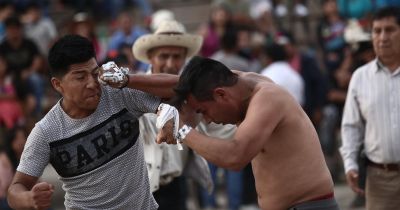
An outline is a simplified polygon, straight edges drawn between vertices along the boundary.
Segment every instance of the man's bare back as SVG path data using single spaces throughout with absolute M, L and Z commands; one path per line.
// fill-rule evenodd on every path
M 283 103 L 275 113 L 280 119 L 277 125 L 269 137 L 260 136 L 264 144 L 260 152 L 251 160 L 253 169 L 260 207 L 263 209 L 286 209 L 293 205 L 319 197 L 333 192 L 333 183 L 323 156 L 317 134 L 311 122 L 303 111 L 301 107 L 289 93 L 279 87 L 270 80 L 257 74 L 247 73 L 238 73 L 245 83 L 254 84 L 254 90 L 247 110 L 247 114 L 252 112 L 261 113 L 265 106 L 265 98 L 274 98 L 275 100 L 290 101 L 294 103 Z M 253 129 L 263 129 L 263 125 L 252 125 Z M 258 117 L 275 118 L 271 116 L 263 116 Z

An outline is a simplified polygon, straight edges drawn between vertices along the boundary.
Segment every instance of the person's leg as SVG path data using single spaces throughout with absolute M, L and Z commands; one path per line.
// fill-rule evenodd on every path
M 226 175 L 227 173 L 226 181 L 227 179 L 227 186 L 228 200 L 229 210 L 238 210 L 242 202 L 242 197 L 243 187 L 242 183 L 243 171 L 237 171 L 239 172 L 227 170 Z
M 214 187 L 213 191 L 210 195 L 207 191 L 207 190 L 202 188 L 200 191 L 200 194 L 202 206 L 203 208 L 212 207 L 216 207 L 215 193 L 217 189 L 217 173 L 218 167 L 211 163 L 209 163 L 208 162 L 211 175 L 212 181 L 213 179 Z
M 185 198 L 181 196 L 179 196 L 183 193 L 181 192 L 182 188 L 181 187 L 184 180 L 182 177 L 177 177 L 170 183 L 169 184 L 160 186 L 160 188 L 155 192 L 153 194 L 154 197 L 159 206 L 158 210 L 169 210 L 173 209 L 180 210 L 184 210 L 187 208 L 181 204 L 185 203 Z
M 366 194 L 366 209 L 369 210 L 398 210 L 400 205 L 400 171 L 385 171 L 387 170 L 372 167 L 368 166 L 367 169 Z

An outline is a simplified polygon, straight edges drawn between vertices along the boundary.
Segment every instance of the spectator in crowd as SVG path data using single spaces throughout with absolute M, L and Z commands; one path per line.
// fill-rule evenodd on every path
M 24 36 L 22 22 L 15 16 L 9 18 L 5 21 L 6 29 L 6 36 L 4 41 L 0 43 L 0 52 L 6 61 L 8 69 L 8 73 L 12 75 L 13 79 L 13 83 L 16 88 L 17 95 L 21 101 L 28 105 L 27 107 L 34 107 L 33 110 L 26 110 L 32 116 L 37 117 L 41 115 L 41 104 L 44 93 L 44 80 L 40 74 L 40 72 L 43 68 L 44 59 L 43 58 L 34 42 Z M 34 97 L 32 101 L 32 96 Z
M 79 12 L 74 15 L 69 27 L 69 33 L 79 35 L 88 38 L 92 43 L 95 49 L 96 55 L 97 60 L 102 60 L 103 50 L 105 49 L 102 49 L 98 38 L 95 29 L 95 23 L 92 18 L 88 13 L 83 12 Z
M 322 59 L 323 69 L 326 73 L 327 93 L 326 102 L 322 111 L 322 119 L 319 131 L 321 143 L 332 175 L 335 181 L 338 178 L 340 170 L 339 165 L 340 160 L 337 157 L 338 140 L 341 118 L 349 80 L 351 75 L 351 53 L 344 39 L 344 32 L 346 24 L 346 21 L 340 16 L 336 0 L 324 0 L 322 6 L 323 12 L 323 16 L 317 28 L 317 35 Z
M 248 69 L 249 67 L 249 63 L 243 58 L 239 56 L 239 50 L 238 29 L 232 27 L 228 29 L 227 29 L 220 39 L 220 50 L 219 50 L 210 57 L 211 58 L 215 60 L 219 61 L 228 67 L 228 68 L 241 71 L 252 71 Z
M 0 126 L 9 129 L 13 128 L 16 124 L 21 122 L 24 120 L 24 116 L 22 108 L 20 103 L 17 98 L 15 88 L 12 82 L 11 76 L 7 74 L 7 64 L 3 57 L 0 56 Z M 0 136 L 1 139 L 4 136 Z
M 223 4 L 215 4 L 212 9 L 208 23 L 200 26 L 199 30 L 199 34 L 203 36 L 204 39 L 202 47 L 200 51 L 200 55 L 207 57 L 211 56 L 220 49 L 220 42 L 221 38 L 225 32 L 226 29 L 232 27 L 232 15 L 230 10 Z
M 132 46 L 137 39 L 138 38 L 148 33 L 145 29 L 135 23 L 133 18 L 131 14 L 127 11 L 123 11 L 125 12 L 120 13 L 117 20 L 118 22 L 118 28 L 112 35 L 109 40 L 108 51 L 107 49 L 108 52 L 114 50 L 118 51 L 121 47 L 121 46 L 126 45 Z M 142 62 L 137 61 L 136 69 L 144 71 L 147 69 L 147 65 Z
M 0 4 L 0 42 L 3 41 L 3 40 L 5 36 L 5 26 L 4 21 L 9 17 L 13 15 L 15 10 L 14 6 L 11 1 L 1 1 Z
M 50 18 L 43 16 L 40 5 L 36 2 L 33 1 L 28 4 L 22 17 L 22 22 L 24 25 L 25 36 L 35 42 L 43 56 L 47 56 L 50 47 L 58 37 L 58 33 L 54 23 Z
M 316 57 L 299 49 L 295 39 L 290 33 L 285 33 L 280 35 L 277 39 L 277 43 L 284 46 L 286 52 L 288 56 L 288 61 L 290 65 L 294 70 L 300 74 L 304 82 L 304 99 L 303 108 L 313 123 L 318 130 L 322 117 L 322 111 L 325 100 L 326 90 L 325 78 L 317 63 Z
M 340 151 L 343 158 L 347 182 L 353 191 L 360 194 L 366 193 L 366 210 L 372 210 L 378 209 L 395 210 L 400 206 L 400 187 L 400 144 L 398 140 L 400 136 L 400 119 L 396 113 L 400 110 L 400 98 L 398 92 L 400 85 L 400 42 L 400 9 L 396 7 L 381 8 L 375 15 L 372 22 L 372 42 L 377 58 L 357 69 L 352 76 L 346 101 L 342 124 L 342 144 Z M 358 185 L 359 173 L 359 166 L 357 160 L 361 145 L 363 145 L 367 159 L 366 186 L 365 191 Z
M 12 181 L 12 178 L 18 165 L 27 137 L 27 132 L 25 126 L 21 125 L 15 125 L 13 128 L 9 129 L 5 138 L 3 145 L 0 145 L 0 209 L 5 210 L 11 210 L 7 202 L 6 198 L 7 190 Z
M 286 52 L 283 46 L 276 44 L 270 44 L 265 47 L 265 58 L 267 66 L 261 71 L 261 74 L 269 78 L 277 84 L 281 86 L 289 92 L 301 106 L 304 102 L 304 82 L 302 78 L 299 73 L 294 70 L 287 61 L 288 57 Z
M 209 192 L 211 191 L 212 182 L 206 161 L 202 158 L 192 151 L 185 147 L 183 151 L 178 151 L 174 145 L 157 145 L 155 141 L 157 136 L 156 117 L 154 114 L 145 114 L 140 120 L 140 129 L 144 139 L 145 157 L 149 172 L 151 189 L 154 193 L 155 199 L 159 204 L 161 209 L 186 209 L 185 204 L 187 198 L 185 180 L 181 175 L 185 175 L 193 179 Z M 161 22 L 154 34 L 141 37 L 134 43 L 133 50 L 135 55 L 140 61 L 151 64 L 148 74 L 166 73 L 176 75 L 180 73 L 187 60 L 199 52 L 202 42 L 202 36 L 187 34 L 183 25 L 175 20 Z M 235 126 L 231 125 L 222 126 L 214 124 L 206 125 L 201 122 L 197 129 L 201 132 L 221 137 L 224 136 L 232 136 L 235 130 Z

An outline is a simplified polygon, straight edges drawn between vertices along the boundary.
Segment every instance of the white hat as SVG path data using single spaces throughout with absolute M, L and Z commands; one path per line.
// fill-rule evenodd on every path
M 371 39 L 371 35 L 363 29 L 358 20 L 354 19 L 350 19 L 352 20 L 349 20 L 346 27 L 344 31 L 344 38 L 346 42 L 351 44 L 354 43 L 366 41 L 370 41 Z
M 168 20 L 175 20 L 175 16 L 173 12 L 169 10 L 163 9 L 162 9 L 153 13 L 151 23 L 150 25 L 151 29 L 153 32 L 156 31 L 161 22 Z
M 203 39 L 200 35 L 195 35 L 187 34 L 183 25 L 176 21 L 172 20 L 168 21 L 161 22 L 154 34 L 150 34 L 139 37 L 132 46 L 132 50 L 134 55 L 136 59 L 143 62 L 150 63 L 147 53 L 150 49 L 157 47 L 166 46 L 175 46 L 187 48 L 187 57 L 191 57 L 196 54 L 197 54 L 201 47 Z

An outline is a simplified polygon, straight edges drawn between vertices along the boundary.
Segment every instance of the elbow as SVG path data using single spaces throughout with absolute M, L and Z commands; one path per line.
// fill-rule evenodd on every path
M 239 155 L 232 155 L 232 156 L 228 162 L 225 168 L 226 168 L 233 171 L 240 171 L 250 162 L 246 160 L 243 156 Z

